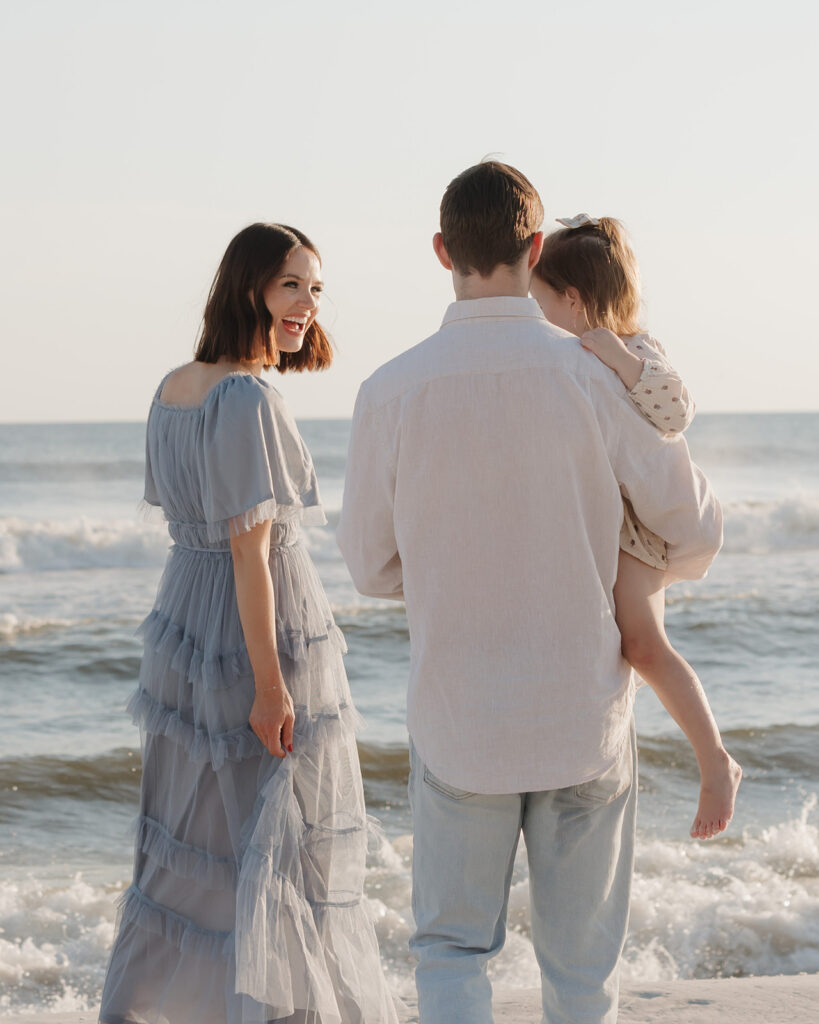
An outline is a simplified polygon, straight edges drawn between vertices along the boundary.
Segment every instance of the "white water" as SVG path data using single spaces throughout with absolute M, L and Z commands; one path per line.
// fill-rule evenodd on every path
M 13 517 L 0 518 L 0 573 L 107 568 L 162 567 L 170 542 L 165 524 L 159 516 L 142 522 L 135 513 L 131 518 L 98 518 L 83 516 L 70 519 L 25 519 Z M 768 501 L 729 502 L 725 504 L 725 554 L 751 554 L 819 548 L 819 498 L 795 496 Z M 318 561 L 338 558 L 332 522 L 336 517 L 330 509 L 331 526 L 306 530 L 306 539 L 313 555 Z
M 638 844 L 629 936 L 623 963 L 623 980 L 650 983 L 689 977 L 819 972 L 819 830 L 816 794 L 807 797 L 799 815 L 775 827 L 705 844 L 692 841 L 644 840 Z M 80 873 L 65 882 L 22 875 L 0 884 L 0 985 L 7 989 L 0 997 L 0 1010 L 92 1010 L 98 998 L 114 927 L 116 892 L 125 885 L 126 867 L 113 884 L 86 881 Z M 369 858 L 367 890 L 391 987 L 399 996 L 413 994 L 412 964 L 406 946 L 413 927 L 410 906 L 411 836 L 400 836 L 390 842 L 384 839 Z M 519 850 L 509 908 L 509 934 L 505 948 L 489 967 L 492 979 L 503 987 L 538 986 L 539 973 L 529 938 L 528 888 L 524 849 Z

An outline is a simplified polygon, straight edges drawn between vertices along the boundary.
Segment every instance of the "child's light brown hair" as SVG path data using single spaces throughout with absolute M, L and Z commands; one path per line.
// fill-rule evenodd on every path
M 500 265 L 514 266 L 521 258 L 543 222 L 543 207 L 536 189 L 522 173 L 509 165 L 494 160 L 486 160 L 460 173 L 447 187 L 440 206 L 440 227 L 443 243 L 455 269 L 464 276 L 475 272 L 487 278 Z
M 588 223 L 576 228 L 565 228 L 546 235 L 541 257 L 534 270 L 535 275 L 561 295 L 570 287 L 577 289 L 585 307 L 586 318 L 591 328 L 604 327 L 621 336 L 630 336 L 641 332 L 639 316 L 641 298 L 639 268 L 623 225 L 615 219 L 603 217 L 596 224 Z

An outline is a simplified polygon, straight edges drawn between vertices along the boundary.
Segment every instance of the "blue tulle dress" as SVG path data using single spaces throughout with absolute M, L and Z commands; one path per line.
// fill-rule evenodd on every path
M 345 648 L 314 566 L 300 538 L 299 524 L 324 524 L 312 460 L 280 395 L 271 385 L 247 373 L 223 377 L 197 408 L 168 405 L 155 397 L 147 425 L 146 503 L 163 508 L 173 542 L 153 610 L 142 625 L 144 652 L 138 687 L 128 707 L 143 733 L 143 772 L 133 883 L 123 896 L 117 934 L 103 992 L 100 1020 L 108 1024 L 253 1024 L 286 1019 L 296 1024 L 394 1024 L 395 1010 L 383 976 L 374 929 L 363 894 L 367 824 L 354 730 L 357 724 L 342 659 Z M 272 519 L 270 565 L 274 583 L 279 660 L 296 709 L 294 753 L 281 760 L 270 756 L 247 724 L 255 690 L 236 602 L 229 537 Z

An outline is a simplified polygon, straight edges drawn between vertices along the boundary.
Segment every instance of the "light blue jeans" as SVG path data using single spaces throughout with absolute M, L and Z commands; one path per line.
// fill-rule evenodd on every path
M 529 872 L 532 940 L 541 972 L 544 1024 L 614 1024 L 617 1016 L 619 961 L 627 931 L 636 819 L 637 785 L 636 742 L 633 723 L 631 739 L 618 763 L 598 779 L 564 789 L 505 795 L 472 794 L 450 786 L 427 770 L 411 743 L 410 800 L 414 821 L 413 910 L 417 927 L 409 946 L 417 958 L 416 978 L 421 1024 L 492 1024 L 491 986 L 486 974 L 487 961 L 499 952 L 505 940 L 507 906 L 514 861 L 521 830 L 525 838 Z

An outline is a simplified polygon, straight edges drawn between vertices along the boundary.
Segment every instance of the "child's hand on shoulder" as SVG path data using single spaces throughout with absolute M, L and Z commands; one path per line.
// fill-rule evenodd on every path
M 631 353 L 620 337 L 610 330 L 603 328 L 594 328 L 584 333 L 580 339 L 583 347 L 594 354 L 600 361 L 617 373 L 623 383 L 629 390 L 633 389 L 639 380 L 643 369 L 643 360 Z
M 612 369 L 616 370 L 618 361 L 623 351 L 628 351 L 622 339 L 612 331 L 604 328 L 594 328 L 584 333 L 581 337 L 581 345 L 595 355 L 606 365 Z

